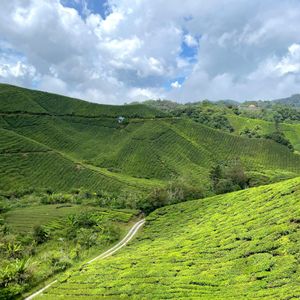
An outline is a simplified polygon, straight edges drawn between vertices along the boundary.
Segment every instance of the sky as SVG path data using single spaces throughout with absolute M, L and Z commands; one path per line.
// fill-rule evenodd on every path
M 148 99 L 169 99 L 184 103 L 206 99 L 214 100 L 231 99 L 239 101 L 282 98 L 300 92 L 300 0 L 152 0 L 12 0 L 0 2 L 0 82 L 71 96 L 98 103 L 117 104 Z

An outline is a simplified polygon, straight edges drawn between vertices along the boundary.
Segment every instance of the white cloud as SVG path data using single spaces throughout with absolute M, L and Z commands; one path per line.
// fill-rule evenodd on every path
M 194 47 L 198 46 L 198 42 L 197 42 L 196 38 L 189 34 L 188 34 L 184 36 L 184 42 L 185 42 L 187 46 L 192 47 Z
M 175 89 L 181 88 L 182 85 L 177 81 L 171 83 L 171 87 Z
M 300 45 L 298 44 L 292 44 L 288 49 L 288 54 L 284 57 L 281 60 L 276 66 L 276 70 L 277 68 L 282 75 L 289 73 L 298 73 L 300 70 Z
M 59 0 L 12 0 L 0 2 L 0 80 L 25 86 L 38 88 L 105 103 L 121 103 L 135 99 L 167 97 L 184 101 L 191 101 L 206 98 L 214 99 L 231 98 L 241 100 L 247 98 L 265 98 L 280 97 L 299 92 L 300 54 L 299 45 L 300 19 L 300 2 L 287 0 L 275 2 L 271 0 L 260 1 L 234 0 L 223 0 L 201 1 L 187 0 L 183 6 L 180 0 L 167 1 L 163 0 L 150 1 L 142 0 L 109 0 L 110 12 L 105 19 L 89 10 L 85 0 L 81 0 L 83 10 L 80 15 L 75 9 L 64 7 Z M 199 52 L 193 61 L 182 52 L 182 43 Z M 171 90 L 164 90 L 165 82 L 171 82 Z M 184 78 L 184 83 L 180 84 L 175 78 Z

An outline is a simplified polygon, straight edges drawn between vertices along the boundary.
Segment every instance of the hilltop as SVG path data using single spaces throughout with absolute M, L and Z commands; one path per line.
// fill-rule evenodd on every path
M 105 260 L 96 261 L 80 270 L 62 276 L 61 280 L 37 299 L 56 299 L 62 296 L 63 299 L 85 299 L 92 297 L 99 299 L 268 299 L 295 299 L 300 297 L 300 273 L 299 264 L 300 240 L 299 233 L 300 213 L 299 208 L 300 178 L 289 181 L 200 200 L 192 201 L 158 209 L 147 217 L 144 229 L 137 239 L 116 255 Z
M 128 117 L 154 118 L 155 117 L 163 116 L 164 114 L 158 110 L 142 104 L 128 105 L 106 105 L 93 103 L 77 99 L 46 92 L 37 91 L 5 84 L 0 84 L 0 112 L 5 113 L 23 113 L 56 116 L 72 116 L 95 117 L 110 117 L 112 118 L 121 116 Z

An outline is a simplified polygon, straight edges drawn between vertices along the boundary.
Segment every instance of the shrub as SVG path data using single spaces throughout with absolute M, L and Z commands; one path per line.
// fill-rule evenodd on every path
M 213 189 L 216 194 L 224 193 L 246 188 L 249 184 L 249 179 L 245 172 L 243 167 L 239 159 L 235 159 L 237 160 L 230 161 L 225 164 L 218 164 L 215 166 L 213 166 L 210 172 L 210 178 L 212 182 Z
M 156 209 L 164 206 L 181 202 L 189 200 L 203 198 L 204 195 L 201 189 L 198 189 L 187 184 L 181 180 L 177 180 L 168 184 L 167 187 L 161 188 L 157 188 L 153 189 L 151 193 L 145 198 L 139 198 L 137 204 L 137 208 L 142 210 L 144 213 L 148 214 Z
M 292 151 L 294 151 L 294 148 L 290 141 L 287 139 L 283 133 L 284 132 L 277 131 L 272 133 L 271 133 L 264 136 L 266 139 L 270 139 L 289 148 Z
M 50 255 L 50 261 L 51 265 L 54 269 L 54 272 L 59 272 L 64 271 L 72 265 L 69 257 L 63 253 L 56 251 L 52 251 Z
M 0 295 L 0 299 L 15 299 L 15 297 L 25 290 L 32 276 L 31 272 L 29 269 L 29 260 L 25 259 L 20 260 L 18 259 L 8 265 L 1 271 L 0 276 L 0 287 L 1 291 Z
M 241 136 L 245 136 L 249 138 L 261 138 L 261 133 L 260 135 L 261 127 L 257 125 L 252 129 L 247 128 L 249 127 L 245 127 L 240 133 Z
M 40 225 L 38 225 L 34 227 L 33 233 L 33 237 L 35 241 L 37 244 L 41 244 L 45 242 L 49 239 L 49 235 L 45 229 Z
M 80 246 L 85 248 L 89 248 L 97 244 L 97 233 L 93 232 L 93 231 L 86 228 L 80 228 L 77 233 L 77 242 Z
M 86 228 L 90 228 L 97 225 L 97 223 L 95 219 L 93 219 L 93 214 L 85 212 L 84 213 L 78 214 L 73 215 L 69 216 L 69 220 L 72 226 L 72 227 L 76 227 L 78 228 L 82 227 Z
M 216 194 L 221 194 L 233 191 L 239 190 L 241 188 L 238 185 L 234 184 L 232 180 L 230 179 L 225 179 L 221 178 L 215 186 L 215 190 Z

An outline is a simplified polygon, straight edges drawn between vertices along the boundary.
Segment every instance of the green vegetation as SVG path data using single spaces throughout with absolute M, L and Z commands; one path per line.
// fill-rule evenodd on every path
M 120 106 L 100 105 L 57 95 L 0 84 L 0 295 L 0 299 L 14 299 L 58 273 L 80 264 L 115 243 L 141 212 L 149 215 L 144 232 L 137 241 L 109 260 L 95 263 L 77 272 L 73 271 L 43 297 L 51 299 L 61 298 L 116 299 L 166 299 L 175 298 L 218 299 L 275 299 L 299 297 L 299 245 L 299 179 L 259 188 L 244 189 L 300 176 L 300 135 L 299 110 L 276 103 L 254 102 L 238 105 L 230 100 L 213 103 L 206 101 L 196 103 L 180 104 L 165 100 Z M 242 191 L 210 198 L 206 197 L 238 190 Z
M 234 160 L 222 165 L 219 164 L 213 167 L 210 172 L 210 178 L 212 182 L 213 188 L 216 194 L 221 194 L 239 190 L 244 189 L 249 186 L 250 180 L 246 174 L 242 165 L 239 160 Z
M 289 181 L 200 200 L 187 202 L 159 209 L 147 217 L 147 221 L 143 231 L 135 241 L 114 256 L 102 261 L 97 261 L 81 270 L 75 271 L 62 277 L 60 282 L 44 292 L 38 299 L 97 299 L 243 299 L 295 299 L 300 297 L 300 271 L 299 267 L 300 239 L 299 233 L 300 215 L 299 204 L 300 188 L 300 179 L 294 179 Z
M 276 124 L 274 121 L 267 121 L 259 119 L 252 119 L 234 115 L 228 115 L 229 120 L 233 127 L 235 133 L 243 135 L 250 137 L 256 137 L 260 138 L 271 134 L 279 130 L 291 144 L 296 151 L 300 151 L 300 123 L 284 123 L 280 122 Z
M 0 299 L 12 299 L 52 276 L 86 259 L 97 255 L 119 239 L 138 213 L 136 210 L 119 210 L 100 207 L 97 204 L 98 196 L 81 192 L 72 195 L 35 193 L 24 195 L 20 198 L 3 198 L 1 203 L 0 226 L 0 286 L 1 290 Z M 60 204 L 41 204 L 49 201 Z M 84 202 L 85 204 L 75 204 L 74 202 Z
M 9 95 L 14 101 L 1 101 L 0 110 L 1 116 L 0 129 L 1 133 L 0 144 L 0 170 L 3 175 L 0 185 L 0 190 L 7 191 L 43 188 L 67 192 L 74 188 L 83 188 L 92 192 L 106 192 L 128 198 L 146 198 L 157 189 L 167 189 L 168 185 L 179 181 L 194 189 L 203 191 L 203 195 L 210 195 L 213 191 L 209 175 L 211 168 L 221 161 L 240 160 L 249 176 L 254 176 L 252 181 L 257 184 L 271 182 L 284 178 L 290 178 L 300 174 L 300 157 L 274 142 L 265 140 L 258 141 L 232 135 L 222 130 L 215 130 L 203 124 L 215 127 L 211 122 L 218 124 L 227 131 L 231 131 L 223 112 L 231 110 L 225 106 L 211 105 L 210 103 L 196 104 L 195 113 L 189 109 L 190 105 L 176 117 L 161 117 L 160 113 L 150 116 L 149 110 L 153 113 L 158 109 L 140 105 L 145 113 L 138 118 L 130 117 L 136 105 L 130 105 L 110 109 L 110 116 L 95 116 L 97 105 L 49 94 L 3 85 L 2 97 Z M 30 100 L 40 104 L 43 98 L 48 99 L 43 105 L 47 113 L 29 112 L 34 105 L 28 105 L 28 110 L 24 105 Z M 55 113 L 49 103 L 59 98 L 61 115 Z M 71 103 L 74 103 L 73 111 L 80 111 L 83 105 L 86 109 L 79 114 L 69 114 Z M 126 122 L 118 123 L 117 115 L 126 116 Z M 105 106 L 100 106 L 98 112 L 105 109 Z M 188 116 L 190 110 L 192 115 Z M 263 177 L 263 182 L 259 181 Z
M 140 104 L 124 106 L 104 105 L 91 103 L 81 100 L 44 92 L 36 91 L 4 84 L 0 84 L 0 111 L 7 113 L 24 113 L 42 115 L 61 115 L 59 116 L 67 115 L 74 116 L 97 117 L 110 117 L 112 118 L 120 116 L 135 118 L 151 118 L 163 116 L 163 113 L 153 108 Z
M 285 146 L 291 150 L 292 151 L 294 151 L 294 148 L 290 141 L 289 141 L 281 131 L 276 131 L 274 132 L 273 132 L 264 136 L 266 139 L 270 139 L 275 141 L 276 142 Z

